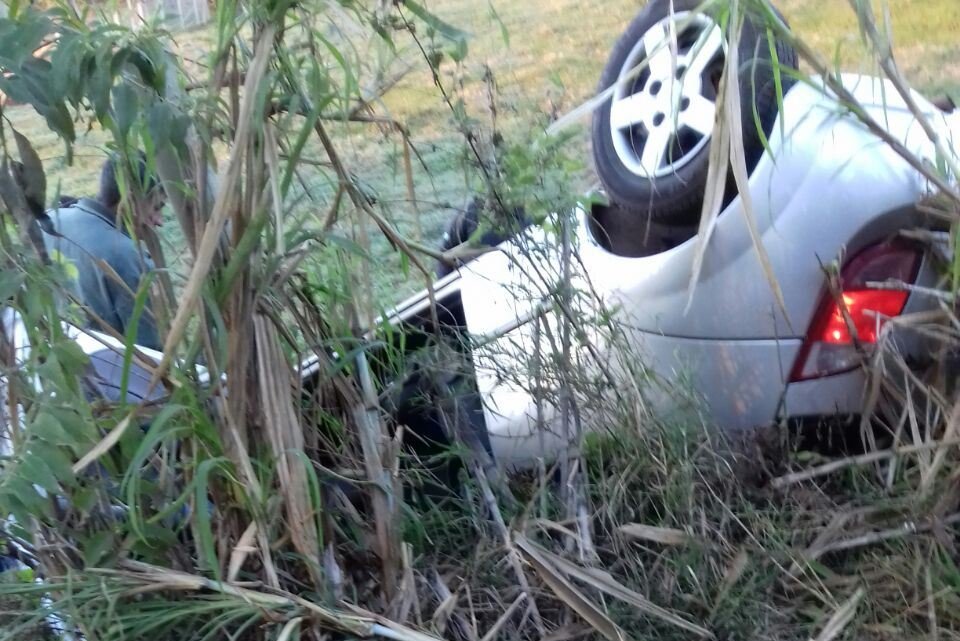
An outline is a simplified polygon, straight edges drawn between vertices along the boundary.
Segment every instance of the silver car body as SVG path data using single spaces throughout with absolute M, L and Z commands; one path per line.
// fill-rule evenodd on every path
M 784 418 L 860 412 L 865 374 L 858 370 L 815 380 L 789 383 L 789 375 L 825 289 L 824 264 L 906 228 L 921 224 L 915 205 L 932 190 L 926 179 L 843 107 L 814 78 L 808 83 L 797 83 L 784 98 L 782 112 L 769 139 L 769 146 L 749 179 L 754 222 L 784 298 L 780 308 L 753 244 L 741 196 L 734 199 L 718 218 L 705 252 L 699 281 L 691 296 L 690 282 L 700 236 L 653 255 L 630 258 L 613 254 L 599 241 L 585 211 L 578 211 L 574 243 L 578 257 L 571 261 L 574 282 L 594 293 L 599 308 L 608 309 L 627 330 L 627 343 L 648 371 L 665 383 L 648 395 L 652 412 L 665 416 L 683 404 L 676 392 L 691 391 L 713 425 L 732 432 L 767 425 Z M 502 465 L 522 465 L 563 445 L 557 408 L 530 391 L 531 356 L 545 351 L 544 328 L 560 329 L 562 314 L 547 300 L 560 281 L 559 254 L 529 249 L 559 242 L 538 229 L 474 260 L 438 284 L 438 297 L 459 289 L 467 328 L 473 339 L 472 358 L 493 454 Z M 919 158 L 935 163 L 936 148 L 890 82 L 849 74 L 842 81 L 875 120 Z M 577 362 L 596 361 L 597 370 L 625 373 L 602 330 L 579 342 L 571 357 Z M 948 148 L 960 134 L 960 114 L 945 114 L 916 93 L 913 97 Z M 398 317 L 408 316 L 426 303 L 422 294 L 398 308 Z M 912 295 L 905 312 L 926 304 Z

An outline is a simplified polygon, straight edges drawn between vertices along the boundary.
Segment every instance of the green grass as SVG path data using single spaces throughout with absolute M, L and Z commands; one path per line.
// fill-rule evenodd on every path
M 428 7 L 445 20 L 469 32 L 469 57 L 460 68 L 448 62 L 442 66 L 442 78 L 448 90 L 463 99 L 468 113 L 480 123 L 480 131 L 490 130 L 489 92 L 482 78 L 489 67 L 496 82 L 497 125 L 509 141 L 523 141 L 551 115 L 561 115 L 592 95 L 609 50 L 643 3 L 621 0 L 611 2 L 563 0 L 516 2 L 508 0 L 433 0 Z M 410 206 L 403 168 L 401 137 L 370 125 L 354 124 L 333 127 L 342 141 L 341 152 L 352 171 L 375 192 L 391 218 L 403 232 L 430 245 L 436 243 L 449 216 L 478 185 L 461 138 L 413 43 L 399 38 L 407 60 L 419 64 L 413 72 L 387 94 L 377 108 L 407 126 L 427 168 L 414 163 L 413 172 L 418 208 Z M 890 3 L 898 62 L 916 88 L 933 93 L 960 90 L 960 4 L 954 0 L 899 0 Z M 829 59 L 836 58 L 844 69 L 870 72 L 861 49 L 855 15 L 844 0 L 781 0 L 777 3 L 797 32 Z M 96 172 L 103 156 L 104 136 L 96 129 L 80 136 L 73 166 L 65 166 L 63 146 L 28 107 L 7 109 L 9 120 L 32 140 L 45 164 L 51 186 L 59 184 L 61 192 L 87 196 L 96 190 Z M 385 260 L 374 267 L 375 291 L 391 300 L 420 286 L 420 280 L 404 269 L 373 227 L 370 251 Z M 570 154 L 585 165 L 568 189 L 576 193 L 589 187 L 594 180 L 589 170 L 589 148 L 585 127 L 571 141 Z M 211 34 L 203 29 L 175 37 L 186 60 L 200 60 L 211 43 Z M 325 193 L 329 187 L 317 172 L 304 169 L 306 184 Z M 307 156 L 322 158 L 320 149 L 308 145 Z M 356 232 L 344 226 L 344 233 Z
M 917 89 L 933 94 L 960 91 L 960 4 L 951 0 L 895 0 L 888 3 L 892 23 L 896 57 L 902 70 Z M 856 16 L 846 0 L 780 0 L 778 4 L 795 30 L 824 55 L 833 59 L 837 52 L 844 67 L 854 71 L 872 71 L 865 61 L 860 42 Z M 883 15 L 878 3 L 874 2 L 877 17 Z

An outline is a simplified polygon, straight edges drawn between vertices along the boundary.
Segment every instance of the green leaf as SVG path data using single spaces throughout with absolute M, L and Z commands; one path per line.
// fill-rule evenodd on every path
M 506 25 L 495 8 L 492 1 L 488 0 L 488 7 L 491 18 L 499 25 L 501 37 L 505 47 L 510 47 L 510 36 Z
M 5 515 L 12 515 L 15 520 L 20 524 L 26 524 L 31 522 L 31 511 L 20 497 L 17 491 L 13 490 L 8 487 L 5 487 L 0 490 L 0 508 Z M 34 493 L 32 487 L 29 492 Z
M 136 49 L 131 56 L 130 61 L 139 71 L 142 81 L 148 86 L 152 87 L 158 94 L 163 95 L 165 87 L 164 84 L 164 73 L 162 64 L 158 64 L 146 54 L 142 49 Z
M 170 122 L 169 141 L 180 156 L 181 157 L 189 157 L 189 150 L 187 144 L 187 138 L 191 124 L 191 119 L 188 115 L 180 114 L 175 114 Z
M 79 345 L 74 340 L 58 340 L 53 346 L 52 352 L 61 363 L 67 372 L 80 375 L 89 363 L 89 358 Z
M 34 99 L 22 77 L 17 75 L 5 76 L 0 75 L 0 89 L 11 99 L 19 103 L 33 104 Z
M 336 246 L 350 254 L 372 261 L 374 259 L 360 245 L 351 239 L 338 234 L 330 233 L 323 237 L 331 245 Z
M 23 284 L 25 278 L 23 273 L 18 271 L 9 270 L 0 270 L 0 302 L 8 301 L 17 293 Z
M 30 7 L 26 11 L 10 17 L 15 19 L 0 19 L 0 58 L 6 59 L 4 66 L 8 69 L 18 67 L 33 56 L 33 52 L 38 48 L 46 37 L 54 31 L 54 25 L 40 10 Z
M 396 53 L 396 46 L 391 36 L 381 21 L 373 19 L 370 24 L 374 31 L 388 47 L 392 53 Z
M 99 531 L 82 540 L 81 547 L 85 565 L 88 567 L 97 567 L 109 555 L 112 550 L 116 548 L 116 539 L 114 533 L 110 531 Z
M 37 214 L 41 213 L 45 203 L 46 191 L 46 178 L 41 160 L 28 139 L 14 128 L 13 133 L 23 167 L 21 181 L 25 196 L 29 202 L 42 209 L 33 213 Z
M 56 47 L 51 55 L 51 90 L 54 95 L 62 96 L 74 102 L 78 102 L 82 94 L 82 87 L 79 81 L 84 65 L 84 58 L 86 51 L 81 40 L 73 34 L 63 34 L 57 43 Z
M 94 427 L 90 421 L 76 410 L 58 407 L 51 405 L 45 409 L 59 424 L 68 437 L 67 443 L 76 449 L 85 449 L 96 442 L 94 435 Z
M 156 562 L 164 562 L 163 552 L 177 545 L 178 541 L 175 530 L 167 526 L 152 524 L 144 524 L 142 530 L 142 537 L 133 545 L 133 551 L 138 555 L 156 559 Z
M 403 5 L 406 7 L 426 24 L 451 42 L 464 41 L 468 38 L 468 34 L 444 21 L 413 0 L 403 0 Z
M 74 142 L 76 138 L 76 134 L 73 122 L 65 105 L 61 103 L 36 109 L 45 119 L 48 125 L 63 138 L 68 143 Z M 70 161 L 69 158 L 69 146 L 68 149 L 68 165 Z
M 105 56 L 103 51 L 99 51 L 91 58 L 89 70 L 84 79 L 86 87 L 86 95 L 94 107 L 95 114 L 99 120 L 105 118 L 109 113 L 111 89 L 114 83 L 114 77 L 110 70 L 110 56 Z
M 119 131 L 121 138 L 126 139 L 140 112 L 140 106 L 136 91 L 129 84 L 121 82 L 113 87 L 112 92 L 112 105 L 113 119 Z
M 441 50 L 437 49 L 433 49 L 426 54 L 427 61 L 431 68 L 437 70 L 442 62 L 444 54 Z
M 70 458 L 66 455 L 61 447 L 44 441 L 36 441 L 31 444 L 31 452 L 44 461 L 52 473 L 61 484 L 69 487 L 75 483 L 75 475 L 72 469 L 72 464 Z
M 15 470 L 26 480 L 42 488 L 50 494 L 59 494 L 60 488 L 56 478 L 45 461 L 32 452 L 27 454 Z
M 147 128 L 156 148 L 161 149 L 167 144 L 171 144 L 171 138 L 170 134 L 173 122 L 173 114 L 170 105 L 166 103 L 161 102 L 153 105 L 150 109 L 147 118 Z
M 22 509 L 25 514 L 39 517 L 54 518 L 52 507 L 48 498 L 40 495 L 33 483 L 22 474 L 22 470 L 18 467 L 14 473 L 6 475 L 4 486 L 10 493 L 9 502 L 16 509 Z M 23 523 L 29 523 L 31 519 L 21 520 L 21 516 L 16 517 Z
M 99 497 L 95 488 L 83 488 L 73 493 L 72 498 L 72 506 L 80 513 L 89 513 L 97 503 Z
M 465 39 L 461 39 L 454 42 L 452 48 L 448 50 L 448 54 L 453 61 L 458 63 L 463 61 L 467 56 L 468 51 L 467 40 Z
M 166 440 L 188 434 L 188 428 L 180 426 L 174 426 L 171 430 L 168 425 L 172 419 L 179 416 L 185 409 L 182 405 L 171 404 L 164 407 L 151 423 L 146 435 L 142 438 L 137 449 L 131 458 L 121 485 L 121 493 L 126 497 L 127 503 L 130 507 L 130 520 L 132 528 L 135 534 L 142 538 L 146 536 L 137 498 L 141 472 L 143 467 L 153 452 Z
M 61 446 L 68 446 L 75 449 L 79 447 L 82 443 L 64 429 L 61 423 L 57 420 L 47 411 L 41 410 L 28 427 L 28 432 L 32 435 L 52 445 Z
M 11 18 L 16 19 L 19 13 L 20 7 L 20 0 L 10 0 L 8 3 L 8 13 Z
M 348 104 L 351 98 L 358 93 L 359 87 L 358 81 L 352 67 L 340 51 L 339 47 L 327 39 L 320 33 L 316 31 L 315 35 L 324 45 L 343 71 L 344 77 L 342 82 L 343 88 L 343 97 L 346 105 Z
M 211 525 L 211 507 L 208 499 L 209 495 L 209 476 L 212 471 L 226 461 L 222 458 L 204 460 L 197 468 L 195 483 L 195 493 L 194 510 L 197 526 L 196 530 L 199 539 L 198 544 L 208 568 L 212 570 L 217 580 L 222 582 L 222 578 Z

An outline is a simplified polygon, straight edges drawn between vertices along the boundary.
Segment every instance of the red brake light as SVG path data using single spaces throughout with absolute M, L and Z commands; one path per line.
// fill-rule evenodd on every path
M 890 243 L 875 246 L 863 251 L 847 264 L 841 273 L 842 299 L 849 316 L 849 326 L 839 305 L 830 293 L 826 293 L 811 324 L 805 343 L 799 354 L 791 375 L 792 382 L 832 375 L 853 369 L 860 363 L 860 356 L 849 328 L 853 327 L 861 347 L 876 343 L 883 325 L 889 319 L 902 313 L 908 298 L 908 292 L 867 288 L 867 283 L 893 280 L 912 283 L 916 277 L 920 260 L 920 253 L 912 248 Z
M 907 300 L 907 292 L 884 290 L 860 290 L 856 291 L 843 291 L 842 298 L 859 341 L 865 344 L 876 343 L 880 328 L 886 319 L 897 316 L 902 312 Z M 848 325 L 839 306 L 835 301 L 831 301 L 831 308 L 825 314 L 825 327 L 816 335 L 818 340 L 830 344 L 852 344 L 853 340 Z

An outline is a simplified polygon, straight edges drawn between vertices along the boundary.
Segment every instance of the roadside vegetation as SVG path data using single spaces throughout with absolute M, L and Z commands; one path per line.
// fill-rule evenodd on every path
M 370 375 L 409 367 L 398 352 L 368 349 L 362 332 L 402 293 L 428 284 L 442 225 L 472 192 L 506 209 L 523 204 L 548 233 L 551 250 L 571 260 L 564 230 L 570 208 L 591 183 L 579 121 L 548 134 L 546 128 L 590 98 L 610 42 L 637 8 L 630 2 L 586 9 L 581 3 L 449 3 L 219 2 L 210 28 L 172 36 L 151 23 L 136 31 L 98 24 L 96 11 L 79 17 L 76 3 L 13 4 L 0 27 L 0 89 L 21 104 L 2 111 L 0 297 L 25 318 L 33 350 L 24 364 L 3 344 L 5 438 L 12 444 L 0 473 L 1 538 L 27 568 L 0 574 L 0 639 L 56 638 L 126 640 L 389 638 L 400 641 L 526 639 L 960 639 L 958 420 L 948 356 L 956 347 L 960 254 L 944 265 L 940 314 L 901 320 L 924 328 L 943 355 L 940 368 L 918 379 L 883 349 L 873 360 L 875 415 L 843 427 L 847 448 L 799 445 L 791 426 L 776 426 L 733 443 L 717 435 L 696 412 L 696 390 L 673 390 L 694 399 L 674 416 L 652 416 L 644 407 L 648 381 L 638 367 L 613 403 L 569 358 L 569 342 L 590 333 L 622 331 L 589 305 L 589 292 L 557 292 L 568 309 L 563 345 L 530 383 L 601 407 L 610 432 L 576 437 L 562 459 L 509 478 L 486 469 L 469 443 L 460 443 L 457 484 L 442 488 L 436 460 L 418 461 L 400 446 L 406 432 L 387 423 L 386 392 Z M 89 403 L 84 396 L 83 360 L 58 323 L 81 315 L 65 294 L 66 269 L 36 246 L 31 202 L 87 192 L 103 146 L 127 156 L 142 146 L 167 187 L 174 231 L 146 240 L 163 269 L 150 292 L 166 339 L 164 361 L 149 364 L 154 383 L 170 392 L 165 404 Z M 771 35 L 795 43 L 805 71 L 870 70 L 938 92 L 959 90 L 953 0 L 896 3 L 891 26 L 865 2 L 787 0 L 782 8 L 797 30 L 786 31 L 763 0 L 716 2 L 725 25 L 746 10 L 769 21 Z M 924 206 L 957 224 L 956 157 L 945 154 L 941 165 L 922 169 L 946 188 Z M 295 364 L 312 354 L 321 372 L 308 388 L 301 386 Z M 453 368 L 441 345 L 429 345 L 413 358 Z M 32 50 L 58 32 L 49 66 L 32 61 Z M 199 385 L 201 362 L 218 384 Z M 376 328 L 379 344 L 391 345 L 390 328 Z

